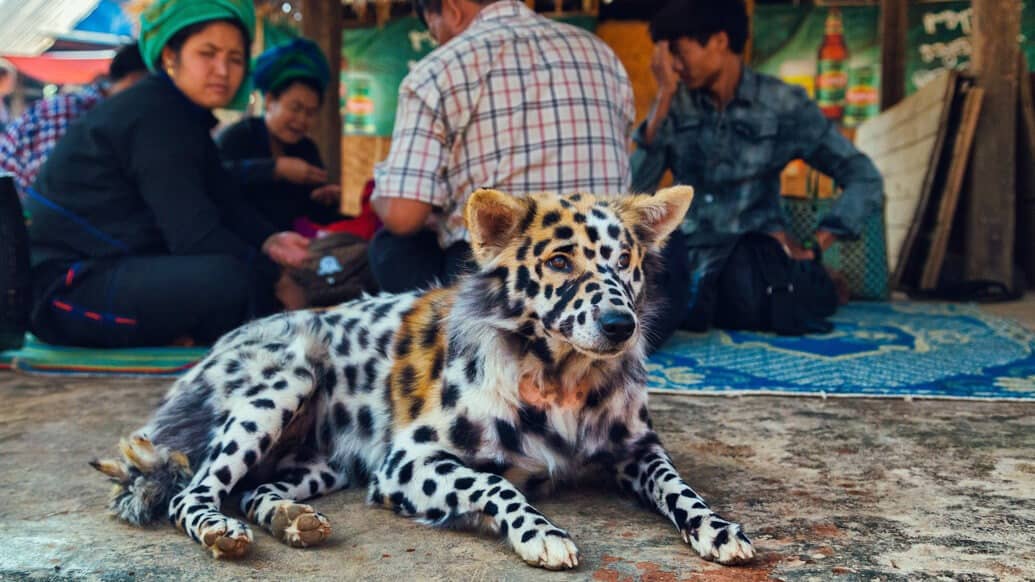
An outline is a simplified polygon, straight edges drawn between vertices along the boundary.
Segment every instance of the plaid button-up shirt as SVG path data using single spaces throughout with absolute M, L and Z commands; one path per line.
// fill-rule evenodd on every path
M 27 111 L 8 125 L 0 136 L 0 171 L 12 174 L 20 196 L 24 198 L 26 190 L 31 187 L 39 171 L 56 144 L 65 134 L 71 123 L 104 99 L 104 95 L 99 85 L 90 85 L 76 93 L 60 95 L 38 101 Z
M 469 194 L 480 187 L 492 187 L 518 196 L 542 191 L 612 193 L 628 191 L 630 180 L 628 141 L 635 115 L 631 83 L 617 56 L 603 42 L 586 31 L 539 16 L 517 1 L 504 0 L 485 6 L 466 31 L 426 56 L 402 82 L 390 154 L 375 170 L 375 197 L 414 199 L 432 204 L 436 210 L 431 219 L 443 248 L 468 237 L 462 213 Z

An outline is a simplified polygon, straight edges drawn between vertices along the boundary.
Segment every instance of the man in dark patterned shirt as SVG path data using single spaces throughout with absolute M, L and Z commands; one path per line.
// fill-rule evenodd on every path
M 738 240 L 747 233 L 767 234 L 778 241 L 795 261 L 810 261 L 840 238 L 857 238 L 866 217 L 882 208 L 883 180 L 871 161 L 856 149 L 821 112 L 802 89 L 753 71 L 743 63 L 749 21 L 742 0 L 670 0 L 652 20 L 651 34 L 656 46 L 651 68 L 660 88 L 648 118 L 633 135 L 638 147 L 632 158 L 634 191 L 653 192 L 665 170 L 671 170 L 676 182 L 694 186 L 696 198 L 684 223 L 692 279 L 687 328 L 700 329 L 709 326 L 715 306 L 718 276 Z M 843 191 L 828 215 L 822 217 L 814 238 L 801 244 L 789 238 L 780 204 L 780 172 L 790 161 L 799 158 L 832 177 Z

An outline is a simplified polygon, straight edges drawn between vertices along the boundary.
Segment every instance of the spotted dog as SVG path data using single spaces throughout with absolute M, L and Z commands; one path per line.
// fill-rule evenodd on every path
M 449 288 L 364 298 L 329 310 L 286 313 L 253 322 L 221 338 L 206 359 L 173 386 L 148 424 L 120 444 L 122 458 L 92 463 L 116 483 L 109 506 L 116 516 L 139 526 L 164 516 L 217 557 L 241 558 L 254 541 L 249 526 L 220 510 L 233 490 L 247 519 L 293 547 L 320 545 L 332 532 L 327 518 L 302 501 L 359 483 L 368 483 L 368 501 L 430 525 L 483 525 L 507 540 L 525 562 L 551 569 L 576 568 L 580 554 L 568 533 L 529 503 L 528 497 L 574 479 L 583 468 L 596 464 L 612 472 L 619 486 L 668 518 L 699 556 L 726 564 L 747 561 L 755 552 L 740 526 L 718 517 L 679 476 L 653 428 L 648 414 L 644 364 L 645 328 L 653 309 L 647 280 L 659 263 L 658 250 L 689 208 L 693 189 L 679 186 L 656 193 L 605 200 L 589 195 L 538 194 L 521 200 L 489 189 L 473 193 L 465 212 L 478 271 Z

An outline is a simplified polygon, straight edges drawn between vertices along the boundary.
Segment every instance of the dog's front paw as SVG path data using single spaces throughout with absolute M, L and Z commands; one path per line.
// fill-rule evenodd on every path
M 212 523 L 201 528 L 199 537 L 201 542 L 212 554 L 216 559 L 239 559 L 248 553 L 253 540 L 251 532 L 247 525 L 233 519 L 220 517 Z
M 292 501 L 283 501 L 277 507 L 269 528 L 274 536 L 290 546 L 298 548 L 302 548 L 320 545 L 329 538 L 332 530 L 327 518 L 308 505 L 296 503 Z
M 727 565 L 740 564 L 750 561 L 754 557 L 755 552 L 751 542 L 743 532 L 739 524 L 727 522 L 715 515 L 708 516 L 698 515 L 687 520 L 686 524 L 682 529 L 683 539 L 703 558 Z
M 528 564 L 552 570 L 570 569 L 578 566 L 579 558 L 579 551 L 567 533 L 555 527 L 544 519 L 539 519 L 543 524 L 534 523 L 532 527 L 517 531 L 511 529 L 510 534 L 511 540 L 515 549 L 521 558 Z

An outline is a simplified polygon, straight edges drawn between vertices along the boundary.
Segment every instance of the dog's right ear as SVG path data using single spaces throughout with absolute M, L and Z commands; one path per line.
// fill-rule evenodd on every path
M 476 191 L 470 196 L 465 209 L 465 218 L 470 236 L 472 252 L 479 265 L 483 265 L 498 256 L 518 233 L 519 227 L 528 210 L 528 200 L 518 199 L 496 190 L 481 189 Z

